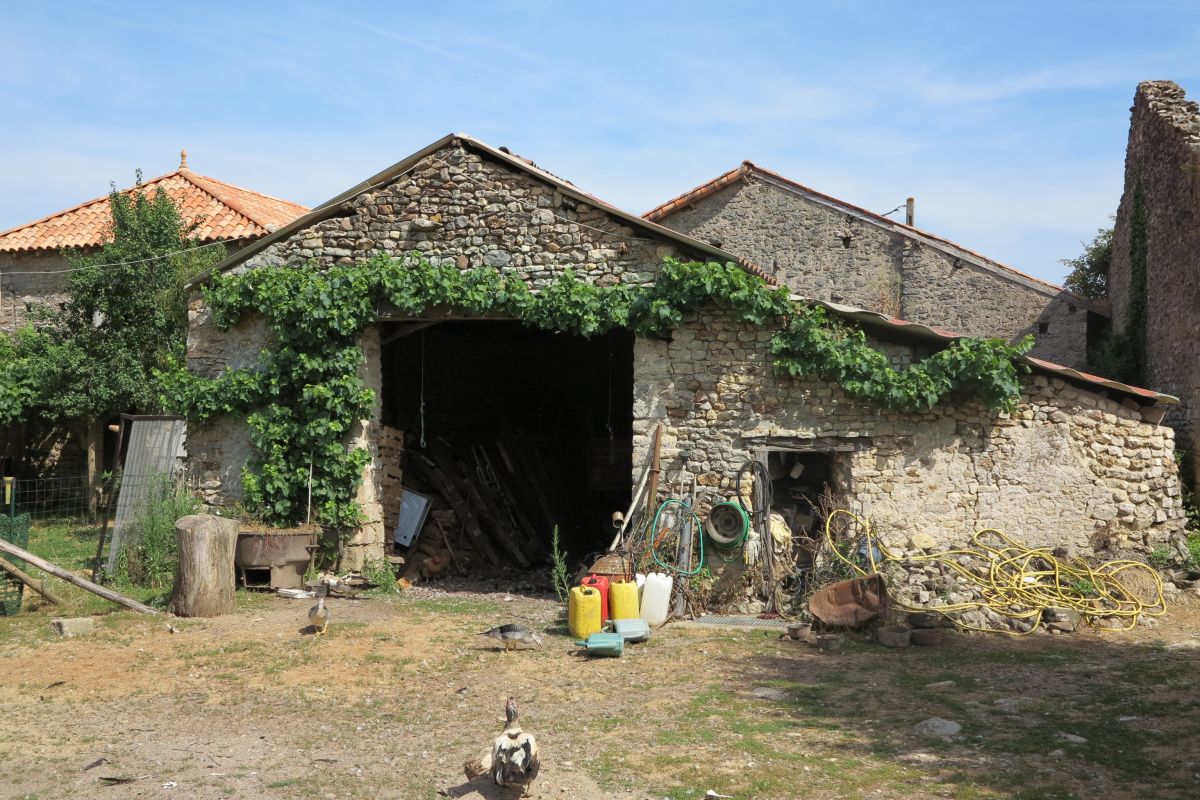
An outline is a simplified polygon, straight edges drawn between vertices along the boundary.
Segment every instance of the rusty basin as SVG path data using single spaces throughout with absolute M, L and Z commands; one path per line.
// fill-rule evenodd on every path
M 318 531 L 307 529 L 274 529 L 270 530 L 245 530 L 239 531 L 235 554 L 235 564 L 240 584 L 246 588 L 302 588 L 303 577 L 317 543 Z

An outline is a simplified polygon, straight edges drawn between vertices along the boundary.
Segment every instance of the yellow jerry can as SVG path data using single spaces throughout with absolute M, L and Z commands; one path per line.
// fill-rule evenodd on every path
M 571 636 L 577 639 L 587 639 L 590 635 L 601 631 L 601 599 L 599 591 L 595 588 L 583 586 L 577 586 L 570 589 L 568 607 L 568 625 Z
M 612 619 L 633 619 L 639 617 L 639 607 L 638 588 L 636 582 L 630 581 L 611 584 L 609 589 L 610 615 Z

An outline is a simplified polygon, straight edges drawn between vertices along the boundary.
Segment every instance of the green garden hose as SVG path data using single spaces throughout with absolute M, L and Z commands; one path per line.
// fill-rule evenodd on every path
M 695 568 L 688 570 L 683 569 L 676 565 L 664 563 L 657 555 L 655 544 L 659 530 L 659 519 L 664 509 L 673 504 L 683 507 L 693 520 L 693 530 L 701 530 L 701 522 L 699 518 L 688 504 L 680 500 L 672 498 L 662 502 L 656 511 L 649 532 L 648 548 L 654 563 L 665 571 L 670 571 L 685 576 L 697 575 L 705 566 L 704 541 L 704 535 L 699 535 L 699 552 Z
M 751 521 L 746 509 L 738 503 L 726 501 L 714 505 L 710 510 L 704 528 L 705 534 L 715 547 L 721 550 L 740 550 L 744 547 L 750 528 Z M 719 559 L 727 563 L 733 561 L 738 555 L 725 556 L 718 554 Z M 717 526 L 714 522 L 714 515 L 719 521 L 723 519 L 733 524 Z M 722 526 L 728 530 L 721 530 Z

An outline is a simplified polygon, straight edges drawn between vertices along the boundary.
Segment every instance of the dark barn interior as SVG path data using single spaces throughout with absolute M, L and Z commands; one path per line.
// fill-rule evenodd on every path
M 436 323 L 396 323 L 382 326 L 382 397 L 385 526 L 392 543 L 402 496 L 415 492 L 429 498 L 429 508 L 410 544 L 396 547 L 412 572 L 427 577 L 443 570 L 474 571 L 502 565 L 523 568 L 546 563 L 553 530 L 558 527 L 561 546 L 574 560 L 605 547 L 613 535 L 612 512 L 626 509 L 630 499 L 633 363 L 633 335 L 622 330 L 589 339 L 533 330 L 511 321 L 447 321 Z

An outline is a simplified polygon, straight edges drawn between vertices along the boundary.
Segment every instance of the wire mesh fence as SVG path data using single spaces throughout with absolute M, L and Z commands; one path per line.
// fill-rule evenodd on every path
M 107 477 L 91 480 L 86 476 L 26 479 L 11 480 L 11 493 L 6 496 L 5 510 L 9 516 L 28 515 L 33 523 L 57 522 L 62 524 L 95 525 L 99 523 L 106 508 L 110 493 L 116 488 L 113 480 Z
M 0 494 L 0 518 L 6 523 L 0 530 L 6 530 L 13 535 L 3 537 L 27 550 L 31 541 L 35 544 L 31 551 L 65 569 L 90 571 L 95 567 L 106 513 L 113 506 L 118 490 L 118 483 L 109 476 L 90 479 L 86 475 L 24 479 L 4 479 Z M 8 586 L 8 600 L 12 600 L 12 587 Z M 13 605 L 4 601 L 4 597 L 0 596 L 0 604 Z M 19 609 L 19 594 L 16 598 Z

